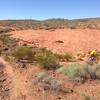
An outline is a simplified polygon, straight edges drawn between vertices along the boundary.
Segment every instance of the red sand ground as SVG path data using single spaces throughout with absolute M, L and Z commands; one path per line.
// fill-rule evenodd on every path
M 42 71 L 39 66 L 27 66 L 29 67 L 22 69 L 24 68 L 19 68 L 17 67 L 16 69 L 15 65 L 10 64 L 4 60 L 4 59 L 0 57 L 0 64 L 1 62 L 4 66 L 5 64 L 5 68 L 4 72 L 6 73 L 8 77 L 6 78 L 11 82 L 5 84 L 8 85 L 10 90 L 9 92 L 10 92 L 8 96 L 4 98 L 6 98 L 7 99 L 0 99 L 1 100 L 84 100 L 83 97 L 84 97 L 83 95 L 89 96 L 93 98 L 93 100 L 100 100 L 100 83 L 99 81 L 89 82 L 84 83 L 86 84 L 74 85 L 74 87 L 72 83 L 68 81 L 66 77 L 62 75 L 56 74 L 55 77 L 57 80 L 64 81 L 65 86 L 68 91 L 71 89 L 75 90 L 74 91 L 73 93 L 60 93 L 47 91 L 43 92 L 41 89 L 39 92 L 39 88 L 41 87 L 36 86 L 33 84 L 33 80 L 36 78 L 35 75 Z M 5 94 L 7 92 L 6 90 Z M 58 98 L 60 97 L 61 99 Z M 1 98 L 1 94 L 0 97 Z
M 95 49 L 100 50 L 100 30 L 83 29 L 56 29 L 55 31 L 45 30 L 28 30 L 18 31 L 10 32 L 10 34 L 12 34 L 14 38 L 19 38 L 25 41 L 31 42 L 35 42 L 35 44 L 40 46 L 42 47 L 46 47 L 55 52 L 62 53 L 70 52 L 71 53 L 85 53 L 93 49 Z M 59 40 L 65 42 L 63 43 L 59 43 L 55 41 L 59 41 Z M 34 43 L 33 44 L 34 46 Z
M 36 87 L 32 84 L 34 79 L 36 78 L 35 75 L 42 71 L 39 66 L 34 65 L 26 67 L 27 68 L 22 68 L 14 67 L 17 65 L 13 64 L 12 64 L 6 61 L 2 58 L 0 56 L 0 64 L 2 63 L 4 66 L 5 64 L 4 73 L 8 74 L 6 78 L 8 79 L 9 83 L 7 83 L 9 88 L 9 99 L 7 96 L 6 99 L 1 99 L 0 100 L 85 100 L 81 98 L 83 98 L 83 95 L 87 95 L 93 98 L 93 100 L 100 100 L 100 82 L 97 81 L 87 82 L 85 84 L 75 85 L 74 88 L 73 88 L 73 84 L 69 82 L 68 81 L 63 75 L 56 75 L 55 78 L 62 81 L 64 80 L 66 89 L 67 88 L 70 89 L 74 89 L 74 92 L 72 93 L 67 93 L 63 94 L 54 92 L 48 92 L 38 91 L 38 88 L 40 87 Z M 100 34 L 100 30 L 80 29 L 72 29 L 74 30 L 68 29 L 61 29 L 53 31 L 47 30 L 27 30 L 11 32 L 10 33 L 13 37 L 22 39 L 29 42 L 35 41 L 36 44 L 40 46 L 47 47 L 55 52 L 61 53 L 68 52 L 75 53 L 82 52 L 86 52 L 92 49 L 96 49 L 100 50 Z M 54 42 L 59 40 L 65 42 L 63 43 L 55 43 L 57 42 Z M 5 93 L 7 92 L 6 90 Z M 1 98 L 1 94 L 0 97 Z

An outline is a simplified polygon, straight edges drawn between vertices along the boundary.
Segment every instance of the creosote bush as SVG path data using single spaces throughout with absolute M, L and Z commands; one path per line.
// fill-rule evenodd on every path
M 56 54 L 56 57 L 61 61 L 66 61 L 75 62 L 76 60 L 74 56 L 71 54 L 67 53 L 65 54 Z
M 34 51 L 33 53 L 32 48 L 28 47 L 21 47 L 17 48 L 13 53 L 13 56 L 18 59 L 22 59 L 33 60 L 34 56 Z
M 40 50 L 42 51 L 40 52 L 36 55 L 37 62 L 42 66 L 44 66 L 42 67 L 48 70 L 55 70 L 58 66 L 59 68 L 59 64 L 56 56 L 55 57 L 55 53 L 54 55 L 51 51 L 44 48 L 45 49 Z
M 44 68 L 48 70 L 54 70 L 59 67 L 60 67 L 58 61 L 58 60 L 54 53 L 53 53 L 49 50 L 48 50 L 45 48 L 36 48 L 24 47 L 21 47 L 17 48 L 15 51 L 14 49 L 13 55 L 15 58 L 21 61 L 25 60 L 34 61 L 38 63 Z
M 72 63 L 74 64 L 69 64 L 63 67 L 62 67 L 59 69 L 57 71 L 62 73 L 68 76 L 69 80 L 77 82 L 79 82 L 83 83 L 87 81 L 88 80 L 96 80 L 96 79 L 100 80 L 100 64 L 90 65 L 86 64 Z
M 81 100 L 93 100 L 92 97 L 87 95 L 83 95 L 83 99 Z
M 0 35 L 0 42 L 1 42 L 5 45 L 11 49 L 15 47 L 16 45 L 17 47 L 17 40 L 15 40 L 15 39 L 10 37 L 10 35 L 7 35 L 3 34 L 5 35 Z

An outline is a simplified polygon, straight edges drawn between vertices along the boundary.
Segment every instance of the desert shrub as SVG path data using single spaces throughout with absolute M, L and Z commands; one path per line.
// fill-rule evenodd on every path
M 96 55 L 98 61 L 99 59 L 100 61 L 100 51 L 98 51 Z
M 9 28 L 1 28 L 0 30 L 0 34 L 10 32 L 14 30 L 10 28 Z
M 43 68 L 48 69 L 46 70 L 56 69 L 59 65 L 58 61 L 57 60 L 57 56 L 56 58 L 55 54 L 53 54 L 50 50 L 44 49 L 42 49 L 41 52 L 39 52 L 36 56 L 37 61 L 39 64 L 43 66 Z
M 57 70 L 57 71 L 62 73 L 68 76 L 69 80 L 77 82 L 82 82 L 82 83 L 87 81 L 88 80 L 92 79 L 90 80 L 96 80 L 96 79 L 100 80 L 100 64 L 91 65 L 85 64 L 81 65 L 83 64 L 74 63 L 73 64 L 69 64 Z
M 55 54 L 55 55 L 59 60 L 60 61 L 65 61 L 64 56 L 60 54 Z
M 18 59 L 22 59 L 33 60 L 34 56 L 33 58 L 34 54 L 34 51 L 33 53 L 32 48 L 26 47 L 21 47 L 17 48 L 13 53 L 13 56 Z
M 6 56 L 11 55 L 13 50 L 17 47 L 17 40 L 13 38 L 9 37 L 11 36 L 9 35 L 2 34 L 1 36 L 0 34 L 0 41 L 1 45 L 0 52 L 1 55 Z
M 57 58 L 61 61 L 68 61 L 72 62 L 76 61 L 75 57 L 71 54 L 65 53 L 67 54 L 55 54 Z
M 8 35 L 1 35 L 0 37 L 0 41 L 5 45 L 11 48 L 15 47 L 17 45 L 17 41 L 13 38 L 12 38 Z
M 5 44 L 7 44 L 9 41 L 9 37 L 4 35 L 3 35 L 1 36 L 0 37 L 0 41 L 4 43 Z
M 86 62 L 88 65 L 94 65 L 96 62 L 96 60 L 92 60 L 91 58 L 88 58 Z
M 70 80 L 72 80 L 78 77 L 79 75 L 79 73 L 81 69 L 81 65 L 78 63 L 72 63 L 74 64 L 69 64 L 65 66 L 58 69 L 57 71 L 62 73 L 68 76 Z
M 100 52 L 98 50 L 94 58 L 94 59 L 90 57 L 89 56 L 86 62 L 90 65 L 92 65 L 99 62 L 100 58 Z M 90 54 L 91 51 L 87 52 Z
M 78 55 L 77 53 L 78 60 L 83 60 L 86 56 L 86 54 L 83 54 L 79 53 Z
M 87 28 L 92 29 L 97 29 L 97 25 L 95 24 L 89 24 L 87 27 Z
M 64 56 L 64 59 L 67 61 L 75 61 L 75 57 L 71 54 L 66 53 Z
M 70 26 L 71 29 L 76 29 L 76 26 Z
M 83 99 L 81 100 L 93 100 L 92 97 L 91 97 L 87 95 L 83 95 Z
M 38 74 L 37 77 L 33 82 L 35 85 L 39 83 L 41 83 L 42 88 L 45 90 L 59 91 L 60 91 L 62 87 L 62 83 L 61 82 L 57 80 L 52 78 L 48 73 L 49 72 L 42 72 Z

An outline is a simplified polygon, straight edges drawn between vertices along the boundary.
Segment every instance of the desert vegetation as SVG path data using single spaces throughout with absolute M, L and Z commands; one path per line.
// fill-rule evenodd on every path
M 66 66 L 62 67 L 59 69 L 58 68 L 58 72 L 60 72 L 68 76 L 70 81 L 71 79 L 74 83 L 74 81 L 78 82 L 82 82 L 83 83 L 87 81 L 88 80 L 94 80 L 98 79 L 99 81 L 100 77 L 99 79 L 100 76 L 99 75 L 100 71 L 99 73 L 100 68 L 100 64 L 91 65 L 85 64 L 74 63 L 70 64 Z
M 60 29 L 67 28 L 75 29 L 77 28 L 81 28 L 85 29 L 83 28 L 95 29 L 99 29 L 100 27 L 98 23 L 99 21 L 100 23 L 100 19 L 98 18 L 93 18 L 95 19 L 90 18 L 90 19 L 88 18 L 86 19 L 79 19 L 75 20 L 61 19 L 49 19 L 41 21 L 37 20 L 30 20 L 32 19 L 26 20 L 4 20 L 0 21 L 0 25 L 8 27 L 13 27 L 18 30 L 21 29 L 19 30 L 28 29 L 44 29 L 48 30 L 60 28 Z M 8 31 L 10 29 L 6 29 L 5 31 L 4 29 L 4 32 Z M 3 30 L 1 31 L 2 33 L 3 31 Z
M 37 62 L 42 66 L 45 68 L 50 70 L 51 69 L 55 69 L 60 66 L 59 65 L 59 64 L 57 60 L 58 58 L 54 55 L 56 54 L 53 54 L 50 50 L 46 50 L 45 48 L 41 50 L 43 51 L 39 53 L 36 55 Z
M 62 29 L 58 31 L 60 31 L 64 28 L 69 28 L 74 31 L 74 29 L 79 28 L 84 30 L 84 28 L 95 29 L 99 29 L 99 25 L 95 23 L 100 20 L 98 18 L 97 20 L 91 19 L 81 19 L 75 20 L 56 19 L 52 19 L 48 20 L 41 21 L 33 20 L 20 20 L 18 21 L 16 20 L 0 21 L 0 25 L 4 26 L 2 27 L 7 27 L 7 29 L 5 28 L 0 29 L 0 70 L 1 68 L 0 75 L 0 84 L 1 88 L 3 86 L 4 91 L 1 89 L 0 92 L 3 99 L 1 100 L 7 100 L 4 98 L 9 98 L 8 96 L 13 93 L 14 97 L 10 100 L 32 100 L 29 98 L 35 98 L 35 100 L 40 100 L 38 99 L 44 100 L 44 98 L 46 98 L 45 100 L 49 100 L 48 97 L 52 100 L 74 100 L 73 98 L 77 99 L 78 98 L 81 100 L 100 100 L 99 96 L 95 96 L 100 93 L 99 92 L 98 88 L 100 85 L 100 51 L 98 50 L 95 56 L 95 61 L 89 59 L 90 57 L 91 48 L 90 47 L 88 52 L 80 52 L 75 54 L 71 52 L 66 51 L 62 53 L 54 52 L 51 44 L 48 45 L 52 47 L 52 49 L 49 48 L 44 46 L 38 46 L 34 45 L 38 40 L 37 41 L 32 37 L 33 41 L 28 40 L 30 41 L 24 43 L 22 39 L 16 38 L 11 35 L 8 34 L 9 32 L 18 30 L 17 33 L 20 30 L 30 29 L 35 30 L 45 29 L 44 33 L 47 32 L 51 35 L 53 35 L 48 32 L 55 32 L 55 29 Z M 64 36 L 62 39 L 57 39 L 59 38 L 52 40 L 52 42 L 56 48 L 58 44 L 58 47 L 62 46 L 60 49 L 65 46 L 66 40 Z M 53 36 L 47 41 L 45 36 L 45 42 L 40 39 L 38 43 L 39 44 L 41 41 L 46 43 L 51 39 L 57 37 Z M 36 36 L 37 38 L 39 33 L 35 35 L 35 31 L 31 31 L 33 32 L 32 36 Z M 69 49 L 72 45 L 68 42 L 71 45 L 66 48 L 70 51 Z M 74 41 L 72 37 L 70 41 Z M 8 28 L 8 26 L 12 27 L 14 28 Z M 19 43 L 23 42 L 21 45 Z M 93 30 L 95 33 L 97 30 L 96 31 Z M 56 49 L 59 50 L 59 48 Z M 95 42 L 98 43 L 100 42 Z M 7 87 L 6 89 L 4 88 Z

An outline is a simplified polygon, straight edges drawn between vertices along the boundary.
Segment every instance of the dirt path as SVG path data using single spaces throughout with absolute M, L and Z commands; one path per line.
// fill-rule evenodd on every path
M 28 91 L 26 82 L 27 72 L 26 75 L 21 75 L 20 71 L 19 73 L 18 70 L 14 71 L 14 68 L 2 58 L 0 56 L 0 63 L 1 63 L 5 66 L 5 70 L 4 70 L 6 74 L 7 72 L 8 77 L 11 81 L 10 88 L 10 94 L 9 94 L 10 96 L 10 100 L 30 100 L 28 96 Z

